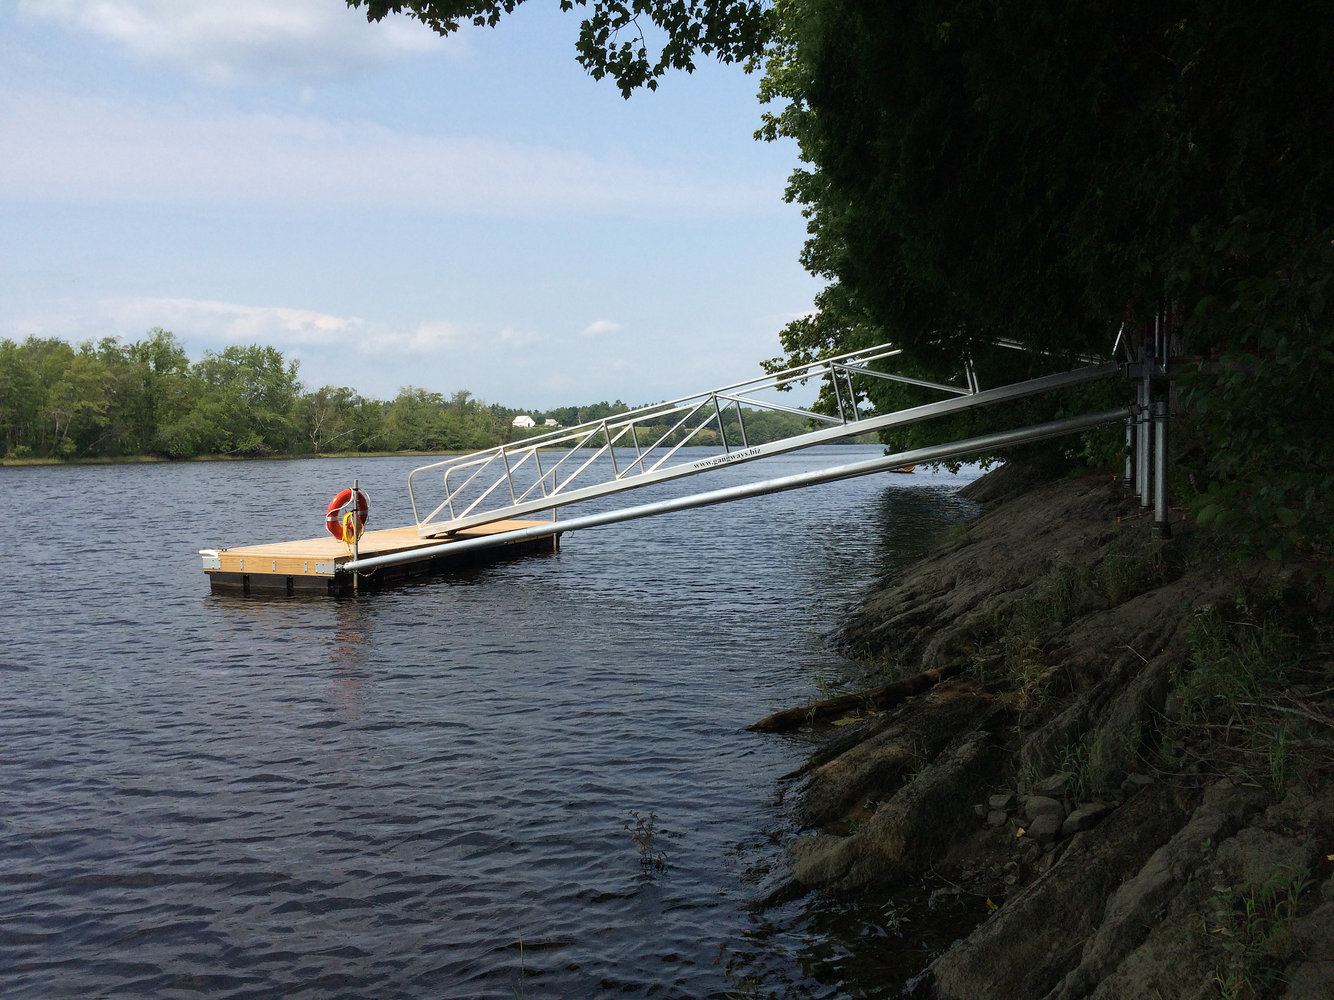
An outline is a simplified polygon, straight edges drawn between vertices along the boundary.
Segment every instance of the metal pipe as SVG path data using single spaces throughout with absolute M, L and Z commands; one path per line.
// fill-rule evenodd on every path
M 1154 404 L 1155 441 L 1154 464 L 1154 497 L 1155 515 L 1154 534 L 1160 538 L 1168 538 L 1171 534 L 1168 512 L 1167 492 L 1168 458 L 1167 440 L 1168 436 L 1169 408 L 1168 400 L 1160 398 Z
M 362 525 L 357 516 L 360 504 L 359 478 L 354 478 L 354 484 L 352 492 L 352 503 L 354 532 L 352 545 L 353 563 L 359 558 L 359 545 Z M 357 591 L 357 574 L 353 574 L 353 591 Z
M 879 379 L 926 388 L 949 394 L 960 395 L 968 395 L 973 390 L 969 388 L 964 388 L 891 373 L 879 372 L 869 369 L 858 368 L 850 370 L 859 375 L 863 375 Z
M 909 464 L 923 464 L 1076 433 L 1123 419 L 1128 415 L 1128 407 L 1116 409 L 899 453 L 848 465 L 794 475 L 570 519 L 563 523 L 562 531 L 570 531 L 780 492 L 896 469 Z M 438 555 L 454 554 L 552 535 L 552 528 L 546 524 L 472 539 L 466 539 L 353 561 L 336 567 L 339 572 L 362 572 L 381 567 L 416 561 Z
M 736 460 L 749 461 L 887 428 L 910 425 L 924 420 L 1044 393 L 1055 389 L 1082 384 L 1118 374 L 1121 368 L 1115 363 L 1106 363 L 981 391 L 975 394 L 933 402 L 879 416 L 865 418 L 856 424 L 843 424 L 748 448 Z M 686 476 L 714 467 L 714 463 L 693 462 L 661 468 L 662 463 L 688 442 L 700 428 L 696 428 L 644 474 L 628 481 L 601 483 L 563 492 L 573 475 L 546 501 L 537 500 L 507 508 L 457 518 L 445 523 L 419 522 L 418 535 L 423 536 L 456 531 L 482 523 L 521 516 L 550 508 L 552 499 L 559 494 L 561 503 L 569 504 L 623 490 Z M 583 471 L 594 459 L 589 459 L 575 474 Z
M 723 418 L 718 396 L 716 394 L 713 398 L 714 409 L 717 420 L 719 438 L 723 447 L 724 453 L 730 453 L 731 449 L 728 444 L 725 431 L 725 423 Z
M 1151 489 L 1151 446 L 1150 423 L 1151 399 L 1151 380 L 1146 366 L 1144 378 L 1139 388 L 1140 409 L 1137 418 L 1137 452 L 1138 460 L 1136 481 L 1139 495 L 1139 504 L 1144 509 L 1151 505 L 1150 493 Z
M 1129 492 L 1135 488 L 1134 464 L 1136 455 L 1134 444 L 1134 418 L 1128 416 L 1125 421 L 1125 443 L 1123 489 Z

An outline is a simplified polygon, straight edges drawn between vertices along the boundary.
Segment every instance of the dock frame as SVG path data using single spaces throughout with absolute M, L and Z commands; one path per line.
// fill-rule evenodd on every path
M 460 532 L 451 540 L 460 543 L 526 531 L 527 537 L 496 540 L 496 544 L 481 546 L 461 544 L 456 553 L 438 540 L 422 539 L 413 526 L 367 531 L 358 540 L 356 551 L 331 536 L 294 541 L 200 550 L 212 593 L 340 595 L 411 577 L 532 554 L 558 552 L 562 526 L 555 521 L 504 520 Z M 392 561 L 372 572 L 350 570 L 353 561 L 392 556 Z
M 957 385 L 931 383 L 882 369 L 902 351 L 888 344 L 834 357 L 713 392 L 640 409 L 414 469 L 407 479 L 415 526 L 366 532 L 351 546 L 331 537 L 244 547 L 199 550 L 213 591 L 339 594 L 462 565 L 539 552 L 558 552 L 562 532 L 750 497 L 997 450 L 1126 421 L 1128 474 L 1134 464 L 1143 506 L 1155 505 L 1160 537 L 1166 537 L 1167 429 L 1171 372 L 1165 335 L 1154 346 L 1155 361 L 1134 365 L 1081 357 L 1084 367 L 983 390 L 969 360 Z M 1139 400 L 1113 409 L 924 448 L 854 464 L 557 521 L 558 508 L 778 454 L 1097 381 L 1120 373 L 1140 383 Z M 890 380 L 934 390 L 949 398 L 879 415 L 863 411 L 868 380 Z M 742 404 L 807 416 L 816 427 L 778 441 L 752 444 L 747 439 Z M 838 416 L 757 399 L 757 390 L 780 390 L 813 378 L 830 386 Z M 717 434 L 723 454 L 702 459 L 688 458 L 680 449 L 703 438 L 706 430 Z M 419 493 L 435 492 L 424 513 Z M 1156 454 L 1155 476 L 1149 476 L 1150 456 Z M 528 521 L 524 516 L 541 513 L 550 519 Z

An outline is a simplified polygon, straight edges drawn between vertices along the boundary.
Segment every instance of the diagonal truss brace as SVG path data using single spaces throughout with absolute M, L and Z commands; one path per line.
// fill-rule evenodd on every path
M 408 476 L 409 493 L 419 537 L 446 535 L 468 527 L 548 511 L 574 503 L 800 449 L 978 407 L 987 406 L 1101 378 L 1119 372 L 1116 364 L 1097 365 L 983 391 L 969 365 L 964 374 L 966 388 L 930 382 L 870 367 L 900 354 L 902 350 L 887 344 L 834 357 L 714 391 L 629 411 L 612 417 L 420 467 Z M 885 379 L 926 388 L 954 397 L 879 416 L 867 415 L 859 409 L 868 379 Z M 747 440 L 742 407 L 803 415 L 822 427 L 777 441 L 751 446 Z M 761 398 L 757 394 L 813 379 L 830 380 L 838 414 L 823 414 Z M 715 430 L 722 442 L 723 454 L 693 461 L 677 461 L 681 448 L 698 441 L 703 430 Z M 429 489 L 435 504 L 423 514 L 419 506 Z

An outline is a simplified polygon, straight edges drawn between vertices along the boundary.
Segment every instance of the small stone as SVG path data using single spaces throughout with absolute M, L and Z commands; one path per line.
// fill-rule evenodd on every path
M 1154 780 L 1151 776 L 1139 773 L 1132 773 L 1124 779 L 1121 785 L 1121 790 L 1123 797 L 1128 798 L 1136 792 L 1149 785 L 1153 784 Z
M 987 824 L 992 827 L 997 828 L 1005 825 L 1008 819 L 1008 814 L 1003 810 L 991 810 L 987 816 Z
M 1095 825 L 1110 811 L 1110 807 L 1103 803 L 1082 804 L 1066 817 L 1061 828 L 1061 836 L 1066 837 L 1090 828 Z
M 1031 823 L 1044 816 L 1054 816 L 1058 827 L 1064 820 L 1066 816 L 1066 809 L 1062 802 L 1053 798 L 1037 795 L 1033 795 L 1026 798 L 1024 804 L 1025 814 Z
M 1010 811 L 1016 806 L 1016 797 L 1014 793 L 1007 792 L 991 795 L 988 801 L 989 806 L 991 810 L 995 810 Z
M 986 806 L 980 803 L 975 803 L 972 808 L 975 815 L 979 820 L 984 820 L 988 818 L 988 810 Z
M 1028 828 L 1028 835 L 1043 845 L 1048 845 L 1055 842 L 1061 832 L 1063 819 L 1055 813 L 1045 813 L 1033 819 Z
M 1066 788 L 1073 776 L 1072 772 L 1062 771 L 1053 774 L 1034 783 L 1031 791 L 1033 795 L 1051 798 L 1060 798 L 1064 796 Z

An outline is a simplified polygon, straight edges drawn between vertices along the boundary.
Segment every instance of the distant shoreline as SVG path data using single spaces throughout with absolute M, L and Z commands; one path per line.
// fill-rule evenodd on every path
M 205 455 L 177 458 L 150 455 L 85 457 L 63 459 L 51 457 L 0 458 L 0 467 L 81 466 L 156 464 L 216 462 L 248 462 L 391 457 L 419 457 L 428 458 L 472 453 L 490 448 L 431 451 L 387 451 L 274 454 L 262 456 L 250 455 Z M 826 443 L 835 446 L 876 444 L 857 438 Z

